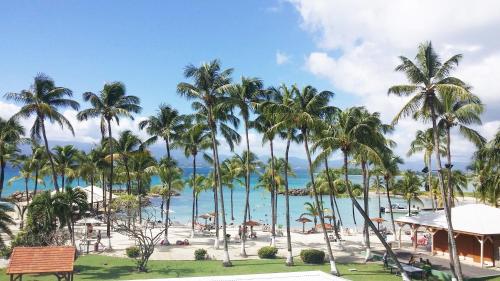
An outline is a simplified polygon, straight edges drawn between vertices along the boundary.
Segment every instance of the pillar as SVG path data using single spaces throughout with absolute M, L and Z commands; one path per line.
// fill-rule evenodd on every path
M 480 246 L 480 259 L 481 267 L 484 267 L 484 239 L 483 237 L 479 240 Z

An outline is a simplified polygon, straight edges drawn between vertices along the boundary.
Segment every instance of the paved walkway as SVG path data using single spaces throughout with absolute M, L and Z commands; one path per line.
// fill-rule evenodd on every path
M 217 276 L 194 277 L 190 278 L 178 278 L 158 279 L 138 280 L 134 280 L 137 281 L 204 281 L 301 281 L 305 280 L 310 281 L 347 281 L 349 280 L 339 277 L 333 276 L 323 272 L 319 271 L 307 271 L 303 272 L 283 273 L 260 274 L 248 275 Z

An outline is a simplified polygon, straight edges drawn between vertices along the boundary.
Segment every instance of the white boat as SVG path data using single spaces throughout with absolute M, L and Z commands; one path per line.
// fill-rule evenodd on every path
M 402 213 L 407 214 L 408 212 L 408 207 L 406 206 L 402 206 L 398 204 L 392 204 L 392 212 L 395 213 Z M 411 207 L 410 210 L 410 211 L 412 214 L 416 214 L 420 212 L 420 209 Z M 386 213 L 390 213 L 390 209 L 388 205 L 387 207 L 382 207 L 383 210 L 382 211 Z

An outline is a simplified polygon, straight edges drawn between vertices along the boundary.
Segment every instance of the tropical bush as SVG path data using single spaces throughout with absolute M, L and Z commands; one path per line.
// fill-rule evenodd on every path
M 126 255 L 130 258 L 138 258 L 140 255 L 140 251 L 139 247 L 135 246 L 131 246 L 131 247 L 126 248 Z
M 320 264 L 324 263 L 325 256 L 325 252 L 321 251 L 322 250 L 310 249 L 305 249 L 300 252 L 300 256 L 301 258 L 304 263 L 313 264 Z
M 5 247 L 0 248 L 0 257 L 2 258 L 9 259 L 12 252 L 12 248 L 7 246 Z
M 275 247 L 270 246 L 267 246 L 263 247 L 258 250 L 258 254 L 259 258 L 266 259 L 271 259 L 275 258 L 278 251 L 279 250 Z
M 203 260 L 207 259 L 207 250 L 206 250 L 202 248 L 198 249 L 196 249 L 194 253 L 195 259 L 196 260 Z

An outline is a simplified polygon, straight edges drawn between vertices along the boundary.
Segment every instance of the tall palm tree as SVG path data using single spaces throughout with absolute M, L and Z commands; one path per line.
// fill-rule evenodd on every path
M 262 135 L 262 143 L 269 142 L 270 150 L 270 165 L 271 177 L 270 184 L 271 215 L 271 246 L 276 246 L 276 229 L 277 213 L 276 209 L 277 193 L 277 188 L 275 184 L 276 180 L 275 162 L 274 161 L 276 158 L 274 154 L 274 140 L 278 132 L 272 129 L 277 116 L 265 111 L 264 110 L 266 104 L 276 99 L 280 93 L 272 89 L 266 92 L 266 99 L 261 101 L 261 105 L 257 108 L 259 109 L 257 118 L 250 125 Z
M 127 193 L 131 195 L 131 179 L 129 163 L 131 157 L 136 153 L 143 149 L 144 145 L 140 138 L 129 130 L 125 130 L 120 133 L 118 139 L 114 145 L 115 148 L 114 159 L 117 159 L 121 161 L 125 170 L 127 181 Z
M 399 173 L 399 165 L 405 163 L 399 156 L 395 156 L 391 150 L 385 150 L 382 156 L 382 161 L 381 166 L 382 174 L 384 179 L 386 192 L 386 197 L 390 214 L 391 219 L 392 231 L 394 237 L 396 238 L 396 230 L 393 211 L 392 207 L 392 203 L 390 193 L 394 179 Z
M 297 87 L 289 87 L 283 84 L 278 88 L 271 88 L 271 92 L 279 92 L 275 95 L 275 99 L 262 104 L 263 109 L 267 115 L 274 114 L 276 123 L 269 129 L 270 133 L 279 132 L 279 137 L 286 140 L 285 159 L 284 157 L 285 165 L 288 167 L 290 146 L 292 142 L 296 143 L 300 142 L 300 136 L 295 124 L 294 123 L 294 95 L 297 90 Z M 288 173 L 288 169 L 285 169 L 284 173 L 285 189 L 285 209 L 287 241 L 287 258 L 285 264 L 288 266 L 293 266 L 293 259 L 291 237 L 289 192 Z
M 471 96 L 471 99 L 463 101 L 459 99 L 451 92 L 445 92 L 443 93 L 439 93 L 440 107 L 438 127 L 444 130 L 446 137 L 446 152 L 447 160 L 446 167 L 448 171 L 447 176 L 447 185 L 449 204 L 450 208 L 454 206 L 453 196 L 452 178 L 451 143 L 451 129 L 456 126 L 458 126 L 460 134 L 470 141 L 478 147 L 482 147 L 487 141 L 476 131 L 466 125 L 475 124 L 480 125 L 481 123 L 480 114 L 483 112 L 484 108 L 479 98 L 475 96 Z
M 62 127 L 66 126 L 74 136 L 74 131 L 72 125 L 66 117 L 57 110 L 61 108 L 69 107 L 75 110 L 79 110 L 79 103 L 71 99 L 72 95 L 72 91 L 67 88 L 55 86 L 54 80 L 45 74 L 40 73 L 35 76 L 33 84 L 29 90 L 23 90 L 18 93 L 7 93 L 5 96 L 6 99 L 15 101 L 23 104 L 19 112 L 10 117 L 14 119 L 23 118 L 28 118 L 35 115 L 35 120 L 31 130 L 31 138 L 38 139 L 43 138 L 47 155 L 51 166 L 52 174 L 52 178 L 55 190 L 58 192 L 59 188 L 57 181 L 57 174 L 54 161 L 51 153 L 46 133 L 46 121 L 59 124 Z
M 66 187 L 66 182 L 67 176 L 70 180 L 75 178 L 77 165 L 77 162 L 76 162 L 79 151 L 72 145 L 66 145 L 64 146 L 57 146 L 53 147 L 53 153 L 54 161 L 56 165 L 56 170 L 61 177 L 61 187 L 65 189 Z
M 370 139 L 373 134 L 371 125 L 366 123 L 367 120 L 363 120 L 360 115 L 363 108 L 353 107 L 342 111 L 338 111 L 336 118 L 336 125 L 327 129 L 335 131 L 327 134 L 325 138 L 318 140 L 318 145 L 325 143 L 329 143 L 334 150 L 340 150 L 343 155 L 345 184 L 347 191 L 351 199 L 352 203 L 368 224 L 385 248 L 390 258 L 395 261 L 396 265 L 402 274 L 403 280 L 409 280 L 397 258 L 392 250 L 356 199 L 348 177 L 348 170 L 349 156 L 354 154 L 355 151 L 361 148 L 372 155 L 378 152 L 371 147 Z
M 137 186 L 137 190 L 139 205 L 139 211 L 138 209 L 139 217 L 139 222 L 142 222 L 142 201 L 143 197 L 147 192 L 146 187 L 150 187 L 151 176 L 158 173 L 156 165 L 157 164 L 155 159 L 152 155 L 149 150 L 142 150 L 133 154 L 130 160 L 130 169 L 136 181 Z
M 325 227 L 324 215 L 316 187 L 311 152 L 309 148 L 309 138 L 312 131 L 321 127 L 321 120 L 326 114 L 331 114 L 339 109 L 328 105 L 330 98 L 333 97 L 333 93 L 328 91 L 319 92 L 311 86 L 306 86 L 301 90 L 297 90 L 294 99 L 295 122 L 298 129 L 301 131 L 305 150 L 308 162 L 310 180 L 316 205 L 319 209 L 319 217 L 327 247 L 330 263 L 330 269 L 332 274 L 337 275 L 339 274 L 336 266 L 327 231 Z
M 10 237 L 13 237 L 13 234 L 9 226 L 15 223 L 8 213 L 13 211 L 12 206 L 11 208 L 9 204 L 0 204 L 0 232 Z M 4 248 L 5 247 L 5 243 L 2 236 L 0 234 L 0 248 Z
M 245 226 L 248 212 L 250 187 L 250 151 L 249 137 L 250 119 L 250 115 L 258 102 L 259 96 L 263 90 L 263 81 L 257 78 L 242 77 L 240 83 L 232 85 L 228 90 L 230 97 L 228 103 L 238 108 L 243 121 L 245 133 L 246 147 L 245 154 L 246 166 L 244 170 L 245 174 L 245 203 L 243 221 L 243 226 Z M 246 236 L 243 235 L 240 255 L 243 257 L 247 257 L 245 246 Z
M 424 131 L 420 130 L 419 129 L 416 133 L 415 139 L 411 142 L 409 150 L 407 154 L 409 156 L 419 152 L 424 152 L 424 163 L 427 171 L 427 185 L 429 188 L 430 197 L 433 211 L 435 209 L 434 200 L 431 187 L 432 183 L 432 154 L 434 150 L 434 145 L 433 130 L 434 129 L 430 128 Z M 441 135 L 440 137 L 441 141 L 439 142 L 441 147 L 439 148 L 443 156 L 445 154 L 446 148 L 444 144 L 444 134 L 441 134 L 444 130 L 439 130 Z
M 393 94 L 399 96 L 412 96 L 395 117 L 392 123 L 396 124 L 401 118 L 414 114 L 419 111 L 425 116 L 430 116 L 432 123 L 434 142 L 434 150 L 440 184 L 440 191 L 443 198 L 446 198 L 446 191 L 443 178 L 444 171 L 442 167 L 439 149 L 439 144 L 437 118 L 443 105 L 438 98 L 438 94 L 451 94 L 461 101 L 471 100 L 474 96 L 469 92 L 470 87 L 465 83 L 459 79 L 450 75 L 462 58 L 461 54 L 454 55 L 443 63 L 429 41 L 420 45 L 414 62 L 404 56 L 400 56 L 401 64 L 397 66 L 395 70 L 404 73 L 410 83 L 406 85 L 396 85 L 389 88 L 388 94 Z M 451 209 L 446 199 L 444 209 L 448 227 L 448 238 L 450 261 L 451 269 L 454 277 L 461 281 L 463 280 L 462 272 L 453 231 L 453 227 L 451 219 Z
M 100 160 L 100 156 L 98 151 L 94 148 L 88 153 L 82 152 L 79 156 L 78 163 L 79 161 L 80 176 L 87 181 L 90 185 L 91 190 L 90 191 L 90 207 L 92 211 L 94 207 L 94 186 L 98 178 L 98 173 L 99 167 L 98 163 Z
M 24 134 L 24 128 L 17 120 L 13 119 L 5 120 L 0 117 L 0 198 L 2 197 L 2 193 L 4 185 L 5 175 L 5 169 L 7 162 L 14 158 L 17 151 L 17 146 L 21 141 L 22 137 Z
M 473 160 L 469 168 L 472 172 L 472 183 L 475 188 L 476 196 L 483 202 L 487 202 L 496 207 L 500 206 L 500 175 L 499 171 L 500 163 L 500 129 L 499 129 L 493 139 L 484 145 L 474 153 Z
M 98 94 L 90 92 L 83 93 L 83 99 L 91 104 L 90 108 L 80 111 L 77 115 L 78 120 L 82 121 L 91 118 L 101 118 L 101 134 L 107 131 L 109 140 L 113 140 L 112 133 L 112 128 L 111 124 L 113 120 L 118 124 L 119 124 L 120 117 L 127 117 L 133 119 L 133 113 L 140 113 L 142 109 L 139 105 L 141 100 L 135 96 L 126 94 L 126 89 L 124 84 L 120 82 L 111 82 L 105 84 L 103 88 Z M 111 141 L 108 146 L 108 155 L 110 155 L 110 170 L 108 184 L 109 196 L 108 201 L 110 206 L 112 201 L 113 179 L 113 170 L 114 158 L 113 160 L 114 149 Z M 110 237 L 111 233 L 110 208 L 107 209 L 107 236 Z
M 195 214 L 196 204 L 196 196 L 198 188 L 197 184 L 199 183 L 197 173 L 197 157 L 199 153 L 209 148 L 211 144 L 210 135 L 207 126 L 204 124 L 192 124 L 189 117 L 184 127 L 187 129 L 182 135 L 179 141 L 179 146 L 183 147 L 185 156 L 187 157 L 192 156 L 193 174 L 191 182 L 192 192 L 193 203 L 192 201 L 191 236 L 193 239 L 194 235 L 194 230 L 196 218 Z
M 222 187 L 217 138 L 217 114 L 221 114 L 223 110 L 219 108 L 223 102 L 224 94 L 231 82 L 231 77 L 232 69 L 221 70 L 220 63 L 217 59 L 207 63 L 205 63 L 198 67 L 191 65 L 186 66 L 184 73 L 185 78 L 192 78 L 195 82 L 192 84 L 184 82 L 178 84 L 177 89 L 178 93 L 187 98 L 197 100 L 193 105 L 198 111 L 202 111 L 206 118 L 205 120 L 211 132 L 214 170 L 216 180 L 215 182 L 216 186 L 219 191 L 222 219 L 222 224 L 224 243 L 224 251 L 223 266 L 232 266 L 230 261 L 226 236 L 226 222 L 224 200 Z
M 401 195 L 407 201 L 408 207 L 408 216 L 411 216 L 411 200 L 415 200 L 421 202 L 419 197 L 421 182 L 419 178 L 415 172 L 410 170 L 403 172 L 401 179 L 396 182 L 395 189 L 396 193 Z

